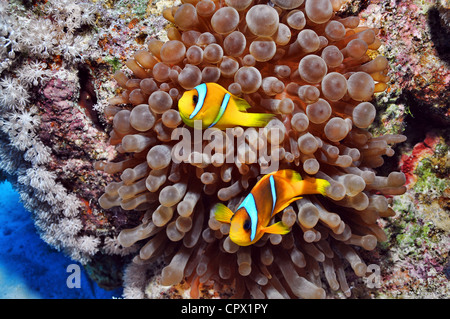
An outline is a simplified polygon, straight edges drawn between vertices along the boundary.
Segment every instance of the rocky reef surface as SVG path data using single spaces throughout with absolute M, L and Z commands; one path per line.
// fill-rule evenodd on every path
M 0 165 L 2 176 L 12 182 L 20 194 L 25 207 L 32 212 L 41 236 L 48 244 L 67 253 L 71 258 L 84 264 L 91 276 L 102 286 L 112 288 L 122 285 L 124 269 L 139 248 L 136 244 L 124 249 L 116 239 L 120 231 L 138 225 L 140 216 L 126 213 L 120 208 L 102 209 L 98 203 L 106 185 L 114 179 L 110 175 L 94 169 L 94 162 L 115 159 L 120 155 L 108 142 L 112 123 L 103 115 L 108 100 L 119 93 L 119 86 L 113 78 L 115 71 L 125 68 L 125 62 L 152 39 L 167 40 L 167 22 L 162 16 L 162 9 L 174 5 L 174 1 L 12 1 L 0 3 Z M 349 266 L 347 277 L 354 298 L 441 298 L 450 296 L 450 180 L 449 125 L 450 121 L 449 18 L 449 1 L 413 1 L 375 0 L 371 1 L 349 1 L 338 13 L 343 16 L 358 14 L 363 25 L 379 28 L 382 44 L 377 51 L 388 58 L 390 66 L 388 91 L 376 94 L 378 117 L 369 129 L 374 135 L 402 133 L 408 137 L 406 142 L 395 148 L 396 155 L 388 159 L 378 171 L 383 174 L 399 168 L 406 176 L 408 191 L 403 195 L 395 197 L 393 208 L 397 215 L 381 221 L 388 239 L 374 250 L 361 254 L 367 264 L 373 264 L 375 277 L 356 277 Z M 153 270 L 139 264 L 128 267 L 125 273 L 129 296 L 158 298 L 187 297 L 190 286 L 185 283 L 169 288 L 160 286 L 160 271 L 164 261 L 158 260 Z M 206 288 L 200 292 L 206 297 L 217 296 L 217 292 Z M 153 279 L 150 283 L 141 281 L 142 274 Z
M 449 209 L 450 163 L 449 143 L 450 135 L 449 82 L 450 84 L 449 27 L 450 2 L 446 1 L 352 1 L 347 8 L 347 12 L 358 13 L 367 25 L 380 27 L 383 44 L 379 49 L 389 60 L 391 67 L 389 89 L 376 97 L 382 107 L 377 124 L 373 128 L 373 132 L 400 131 L 409 139 L 396 150 L 399 157 L 390 164 L 386 162 L 385 166 L 398 165 L 407 178 L 407 192 L 395 199 L 394 209 L 398 214 L 387 221 L 385 227 L 389 240 L 378 248 L 378 256 L 381 260 L 382 278 L 381 289 L 373 292 L 372 296 L 386 298 L 444 298 L 449 296 L 450 239 L 449 234 L 450 213 Z

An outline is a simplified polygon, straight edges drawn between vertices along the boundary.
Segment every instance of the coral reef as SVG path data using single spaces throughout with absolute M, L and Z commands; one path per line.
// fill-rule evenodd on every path
M 95 170 L 92 165 L 95 160 L 113 157 L 116 152 L 106 144 L 107 135 L 104 130 L 105 123 L 96 109 L 102 107 L 103 94 L 108 94 L 108 85 L 105 80 L 97 91 L 94 73 L 100 74 L 110 67 L 111 61 L 110 56 L 95 49 L 101 37 L 92 31 L 91 26 L 100 20 L 105 27 L 118 18 L 106 13 L 104 4 L 85 1 L 53 1 L 39 2 L 34 6 L 25 8 L 20 1 L 1 1 L 0 6 L 1 42 L 0 117 L 0 166 L 3 173 L 19 192 L 25 207 L 32 212 L 40 235 L 50 245 L 65 252 L 73 259 L 86 264 L 97 252 L 122 255 L 129 253 L 130 249 L 121 249 L 116 242 L 115 228 L 127 222 L 128 218 L 119 212 L 105 212 L 96 204 L 104 184 L 110 177 Z
M 378 296 L 385 298 L 390 297 L 414 298 L 418 296 L 426 298 L 447 298 L 450 290 L 450 284 L 445 272 L 445 265 L 448 264 L 450 244 L 449 236 L 450 228 L 449 199 L 450 182 L 448 178 L 450 166 L 450 155 L 448 141 L 434 133 L 429 133 L 423 142 L 417 143 L 411 151 L 402 155 L 400 163 L 401 170 L 406 174 L 408 191 L 395 201 L 394 208 L 398 213 L 385 228 L 389 239 L 381 251 L 390 257 L 383 259 L 383 268 L 387 270 L 382 275 L 382 286 L 386 287 L 384 291 L 380 291 Z
M 417 112 L 425 115 L 427 119 L 441 125 L 448 125 L 450 121 L 450 94 L 448 88 L 450 84 L 450 72 L 448 67 L 450 62 L 448 38 L 449 33 L 440 17 L 450 9 L 447 1 L 372 1 L 360 15 L 366 25 L 374 27 L 380 27 L 380 35 L 383 45 L 380 50 L 389 60 L 391 67 L 390 76 L 396 79 L 390 85 L 388 93 L 384 100 L 386 102 L 392 99 L 400 99 L 405 101 L 409 108 L 417 108 Z M 410 15 L 410 19 L 403 19 L 401 25 L 398 24 L 398 16 Z
M 448 297 L 448 199 L 448 133 L 439 129 L 425 140 L 425 132 L 448 123 L 448 74 L 445 53 L 448 4 L 442 1 L 318 1 L 326 7 L 330 2 L 335 12 L 342 4 L 341 12 L 322 15 L 302 1 L 272 1 L 273 9 L 280 18 L 276 34 L 268 34 L 276 27 L 268 23 L 259 28 L 258 17 L 246 19 L 249 7 L 266 1 L 222 1 L 228 8 L 217 14 L 219 1 L 183 1 L 197 8 L 163 10 L 183 3 L 179 1 L 38 1 L 0 1 L 0 141 L 0 167 L 3 175 L 12 182 L 33 215 L 42 239 L 84 264 L 94 279 L 109 289 L 121 282 L 120 268 L 138 253 L 123 274 L 125 298 L 221 297 L 240 296 L 265 297 L 324 297 L 369 297 Z M 251 111 L 277 113 L 277 118 L 263 131 L 234 129 L 229 136 L 212 132 L 216 141 L 236 141 L 232 163 L 225 163 L 216 147 L 214 158 L 180 157 L 180 163 L 152 158 L 173 148 L 180 141 L 170 141 L 170 133 L 183 126 L 177 114 L 177 99 L 198 80 L 216 81 L 251 104 Z M 220 200 L 235 207 L 271 162 L 330 180 L 334 186 L 327 198 L 306 196 L 298 206 L 294 204 L 279 216 L 294 227 L 287 236 L 272 236 L 244 250 L 227 241 L 227 228 L 210 217 L 210 208 Z M 377 182 L 407 181 L 407 194 L 383 197 L 370 182 L 373 176 Z M 353 73 L 371 61 L 378 61 L 378 74 L 357 75 L 369 85 L 355 84 Z M 367 285 L 366 265 L 381 266 L 381 285 L 371 289 Z M 410 141 L 394 149 L 402 154 L 401 169 L 407 179 L 397 172 L 397 155 L 383 142 L 400 142 L 404 131 Z M 391 208 L 364 216 L 375 234 L 356 226 L 355 216 L 384 209 L 388 203 Z M 378 159 L 370 158 L 371 150 L 363 149 L 370 138 L 371 147 L 378 148 Z M 251 142 L 254 137 L 267 141 L 266 148 Z M 103 210 L 98 200 L 107 184 L 106 193 L 100 203 L 111 207 Z M 318 69 L 307 69 L 308 58 L 317 63 Z M 194 14 L 198 17 L 187 23 L 180 16 Z M 324 218 L 339 223 L 337 229 L 326 225 Z M 355 184 L 354 194 L 340 195 Z M 144 193 L 141 204 L 132 198 Z M 291 289 L 289 281 L 305 290 Z M 152 93 L 158 104 L 147 101 Z M 376 244 L 373 235 L 386 241 Z M 260 156 L 262 150 L 268 150 L 265 159 Z M 365 235 L 366 241 L 358 240 L 357 235 Z M 222 23 L 225 16 L 234 23 Z M 324 116 L 323 123 L 313 113 Z
M 0 147 L 1 167 L 9 176 L 21 193 L 21 198 L 26 208 L 34 213 L 36 224 L 42 233 L 42 237 L 50 244 L 60 249 L 64 248 L 75 260 L 86 260 L 97 251 L 99 239 L 92 235 L 80 232 L 83 226 L 80 217 L 82 206 L 78 196 L 63 185 L 58 177 L 64 173 L 50 168 L 58 159 L 54 152 L 56 145 L 50 145 L 43 137 L 43 130 L 52 114 L 59 113 L 59 107 L 64 108 L 76 118 L 75 112 L 71 112 L 79 90 L 78 83 L 71 77 L 71 68 L 76 67 L 76 63 L 82 60 L 80 53 L 86 46 L 76 29 L 94 22 L 94 6 L 86 2 L 71 3 L 61 2 L 50 3 L 44 8 L 41 16 L 36 15 L 29 17 L 24 14 L 24 8 L 18 4 L 2 1 L 0 5 L 2 31 L 1 42 L 1 95 L 0 121 L 2 142 Z M 45 107 L 49 108 L 45 115 L 41 115 Z M 66 162 L 74 161 L 75 157 Z
M 381 297 L 412 298 L 422 297 L 433 298 L 449 297 L 449 284 L 445 274 L 445 267 L 449 259 L 448 225 L 449 219 L 448 199 L 449 145 L 449 87 L 450 73 L 448 55 L 448 25 L 444 19 L 450 8 L 448 1 L 373 1 L 361 11 L 360 16 L 365 25 L 380 27 L 383 44 L 378 50 L 387 57 L 392 67 L 388 75 L 391 77 L 390 88 L 376 97 L 380 105 L 384 105 L 380 118 L 376 119 L 377 125 L 373 130 L 380 134 L 384 132 L 401 132 L 408 136 L 408 141 L 397 150 L 402 154 L 399 165 L 406 176 L 408 191 L 394 200 L 394 209 L 398 214 L 384 225 L 389 239 L 379 251 L 382 271 L 382 290 L 373 291 L 373 296 Z M 387 167 L 397 164 L 391 162 Z
M 388 63 L 382 56 L 369 58 L 381 44 L 376 36 L 378 29 L 359 26 L 359 17 L 341 19 L 333 14 L 342 6 L 339 1 L 276 2 L 274 8 L 263 2 L 256 4 L 226 1 L 226 5 L 207 0 L 164 9 L 163 16 L 176 26 L 168 29 L 169 41 L 149 40 L 148 50 L 139 50 L 125 64 L 132 72 L 132 78 L 120 70 L 113 75 L 124 91 L 110 100 L 104 114 L 114 122 L 110 140 L 120 155 L 113 161 L 96 163 L 96 168 L 111 174 L 120 174 L 120 181 L 109 183 L 98 203 L 105 209 L 120 207 L 134 215 L 141 211 L 142 223 L 133 228 L 122 230 L 117 239 L 124 248 L 146 240 L 133 262 L 137 264 L 150 264 L 164 255 L 170 262 L 162 269 L 161 286 L 172 286 L 185 280 L 191 285 L 190 296 L 198 296 L 198 285 L 231 286 L 234 296 L 279 298 L 284 297 L 324 298 L 326 293 L 321 284 L 321 272 L 332 291 L 339 289 L 348 297 L 351 293 L 343 270 L 347 261 L 357 276 L 365 277 L 367 266 L 358 255 L 360 249 L 371 250 L 386 237 L 376 219 L 395 215 L 387 197 L 404 193 L 404 174 L 393 172 L 385 177 L 376 175 L 375 168 L 383 164 L 383 155 L 394 156 L 392 145 L 406 140 L 402 135 L 372 136 L 367 130 L 375 118 L 375 107 L 369 102 L 375 93 L 386 89 Z M 258 176 L 281 167 L 292 167 L 300 172 L 328 180 L 331 184 L 326 193 L 326 199 L 308 195 L 283 211 L 281 220 L 293 230 L 287 235 L 266 235 L 255 245 L 241 248 L 229 240 L 229 227 L 215 220 L 211 209 L 219 200 L 233 208 L 237 207 Z M 177 109 L 177 103 L 184 91 L 191 89 L 203 82 L 216 82 L 247 101 L 254 110 L 266 110 L 280 115 L 261 130 L 236 128 L 227 131 L 190 129 L 184 127 Z M 125 276 L 125 296 L 132 297 L 141 294 L 142 284 L 135 293 L 134 264 Z

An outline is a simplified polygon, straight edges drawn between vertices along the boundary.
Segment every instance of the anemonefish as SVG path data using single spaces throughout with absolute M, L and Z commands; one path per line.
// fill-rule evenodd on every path
M 246 246 L 256 243 L 265 233 L 280 234 L 284 235 L 291 230 L 280 221 L 271 225 L 268 225 L 274 216 L 285 208 L 291 203 L 301 198 L 300 195 L 309 194 L 320 194 L 325 195 L 326 188 L 331 184 L 327 181 L 323 179 L 308 178 L 304 180 L 298 172 L 289 169 L 281 170 L 265 175 L 259 180 L 234 213 L 227 207 L 223 204 L 216 204 L 214 208 L 215 219 L 221 222 L 230 223 L 229 237 L 235 243 L 241 246 Z
M 220 129 L 224 129 L 238 126 L 255 127 L 264 127 L 275 114 L 261 113 L 247 113 L 246 111 L 250 106 L 247 101 L 233 95 L 220 85 L 215 83 L 203 83 L 190 90 L 185 92 L 178 103 L 179 112 L 183 122 L 189 126 L 194 127 L 194 120 L 201 120 L 203 129 L 214 127 Z

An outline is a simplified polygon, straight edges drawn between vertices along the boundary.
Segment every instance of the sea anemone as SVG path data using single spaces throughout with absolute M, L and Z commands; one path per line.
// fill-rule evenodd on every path
M 371 102 L 373 95 L 386 89 L 388 65 L 386 58 L 374 55 L 381 43 L 377 38 L 378 29 L 359 27 L 359 17 L 340 18 L 336 14 L 344 0 L 305 0 L 240 1 L 184 0 L 180 6 L 166 9 L 162 15 L 174 25 L 167 30 L 168 42 L 151 39 L 147 48 L 137 52 L 125 64 L 133 72 L 131 77 L 119 70 L 114 76 L 123 92 L 109 101 L 105 114 L 112 122 L 110 143 L 116 146 L 120 158 L 112 162 L 97 162 L 95 167 L 119 178 L 107 186 L 98 203 L 105 209 L 120 207 L 132 214 L 141 214 L 141 225 L 121 231 L 117 239 L 124 248 L 139 242 L 143 244 L 133 262 L 140 264 L 152 262 L 164 255 L 169 261 L 162 270 L 161 284 L 167 286 L 185 281 L 192 285 L 191 296 L 198 295 L 197 285 L 213 282 L 217 290 L 223 285 L 231 286 L 236 297 L 273 298 L 326 298 L 323 281 L 333 290 L 340 290 L 347 296 L 351 295 L 344 270 L 348 264 L 359 278 L 366 275 L 367 266 L 358 254 L 360 250 L 372 250 L 387 237 L 377 222 L 378 218 L 396 215 L 390 207 L 392 196 L 405 193 L 403 173 L 392 172 L 387 176 L 377 176 L 375 169 L 384 163 L 383 156 L 394 156 L 392 145 L 406 140 L 402 135 L 372 136 L 368 129 L 377 114 Z M 325 179 L 331 183 L 324 196 L 306 195 L 277 215 L 292 231 L 286 235 L 266 234 L 255 245 L 240 247 L 228 239 L 229 225 L 215 220 L 212 207 L 220 201 L 234 210 L 263 174 L 278 168 L 292 168 L 302 175 Z M 250 110 L 277 114 L 263 129 L 236 127 L 226 132 L 218 129 L 203 131 L 185 126 L 178 111 L 178 100 L 187 91 L 204 82 L 216 82 L 251 105 Z

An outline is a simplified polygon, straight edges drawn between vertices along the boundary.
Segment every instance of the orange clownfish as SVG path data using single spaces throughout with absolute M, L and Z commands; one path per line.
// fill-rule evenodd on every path
M 222 204 L 216 204 L 215 208 L 215 219 L 221 222 L 230 223 L 229 237 L 235 243 L 241 246 L 247 246 L 255 243 L 266 233 L 280 234 L 284 235 L 291 230 L 280 221 L 271 225 L 268 224 L 274 216 L 285 208 L 291 203 L 301 198 L 300 195 L 307 194 L 320 194 L 325 195 L 326 188 L 331 184 L 328 181 L 321 179 L 310 178 L 303 180 L 300 174 L 294 170 L 286 169 L 267 174 L 259 180 L 234 213 L 229 208 Z
M 201 120 L 203 129 L 215 127 L 215 128 L 224 129 L 238 126 L 255 127 L 264 127 L 270 119 L 274 117 L 274 114 L 264 113 L 247 113 L 246 110 L 251 107 L 245 100 L 233 95 L 220 85 L 215 83 L 203 83 L 190 90 L 185 92 L 178 103 L 179 112 L 183 122 L 189 126 L 194 127 L 194 120 Z

